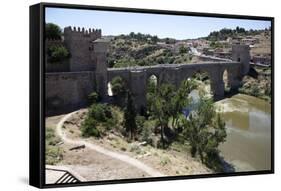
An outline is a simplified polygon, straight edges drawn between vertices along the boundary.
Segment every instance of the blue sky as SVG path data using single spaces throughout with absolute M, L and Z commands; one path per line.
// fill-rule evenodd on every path
M 169 37 L 179 39 L 187 39 L 207 36 L 210 32 L 224 28 L 231 28 L 233 29 L 237 26 L 247 29 L 262 29 L 267 28 L 271 25 L 270 21 L 251 20 L 239 19 L 212 18 L 208 17 L 177 16 L 171 15 L 167 15 L 136 13 L 115 12 L 109 11 L 82 10 L 76 9 L 50 8 L 46 8 L 46 23 L 51 22 L 57 24 L 62 28 L 69 26 L 73 26 L 89 28 L 102 29 L 102 35 L 111 35 L 128 34 L 131 32 L 139 32 L 147 34 L 156 35 L 161 38 Z

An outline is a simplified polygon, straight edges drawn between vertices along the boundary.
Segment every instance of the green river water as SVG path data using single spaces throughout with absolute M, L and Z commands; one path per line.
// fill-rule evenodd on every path
M 227 133 L 227 141 L 220 145 L 220 151 L 225 160 L 234 166 L 236 171 L 270 170 L 271 164 L 271 104 L 265 101 L 251 96 L 240 94 L 238 94 L 232 97 L 224 99 L 215 103 L 221 110 L 226 123 Z

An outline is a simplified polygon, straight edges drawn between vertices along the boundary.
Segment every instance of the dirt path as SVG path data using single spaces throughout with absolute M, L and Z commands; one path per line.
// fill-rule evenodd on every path
M 68 120 L 71 116 L 77 112 L 78 111 L 67 114 L 63 117 L 56 126 L 56 131 L 59 137 L 66 143 L 76 145 L 83 145 L 83 144 L 89 149 L 105 155 L 114 159 L 116 159 L 123 162 L 128 164 L 146 173 L 150 176 L 157 177 L 161 176 L 165 176 L 165 175 L 150 167 L 143 163 L 138 160 L 126 155 L 111 151 L 104 148 L 98 145 L 91 143 L 85 141 L 81 139 L 75 140 L 68 138 L 62 128 L 64 124 L 64 122 Z

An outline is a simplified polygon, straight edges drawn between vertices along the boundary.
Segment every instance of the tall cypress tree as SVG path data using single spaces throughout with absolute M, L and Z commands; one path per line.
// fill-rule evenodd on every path
M 130 90 L 129 92 L 128 90 L 127 95 L 127 101 L 125 110 L 124 115 L 124 126 L 126 130 L 127 133 L 129 133 L 130 137 L 132 140 L 135 139 L 135 135 L 137 130 L 136 119 L 136 113 L 132 97 Z

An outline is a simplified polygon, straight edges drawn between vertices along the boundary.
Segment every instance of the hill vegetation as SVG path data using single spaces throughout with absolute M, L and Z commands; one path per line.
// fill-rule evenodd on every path
M 117 68 L 121 67 L 138 66 L 149 66 L 159 64 L 166 64 L 187 63 L 191 63 L 193 56 L 189 52 L 188 48 L 180 47 L 177 50 L 174 46 L 177 40 L 169 38 L 160 39 L 156 36 L 152 36 L 147 34 L 135 33 L 131 33 L 128 35 L 121 35 L 113 37 L 111 40 L 108 56 L 108 66 Z
M 252 36 L 257 35 L 265 31 L 266 30 L 252 30 L 254 29 L 247 30 L 241 27 L 238 27 L 238 26 L 234 29 L 232 29 L 224 28 L 218 31 L 214 31 L 209 34 L 206 38 L 207 40 L 212 41 L 216 41 L 227 40 L 227 38 L 232 37 L 230 38 L 241 36 Z M 270 30 L 269 28 L 268 30 Z

